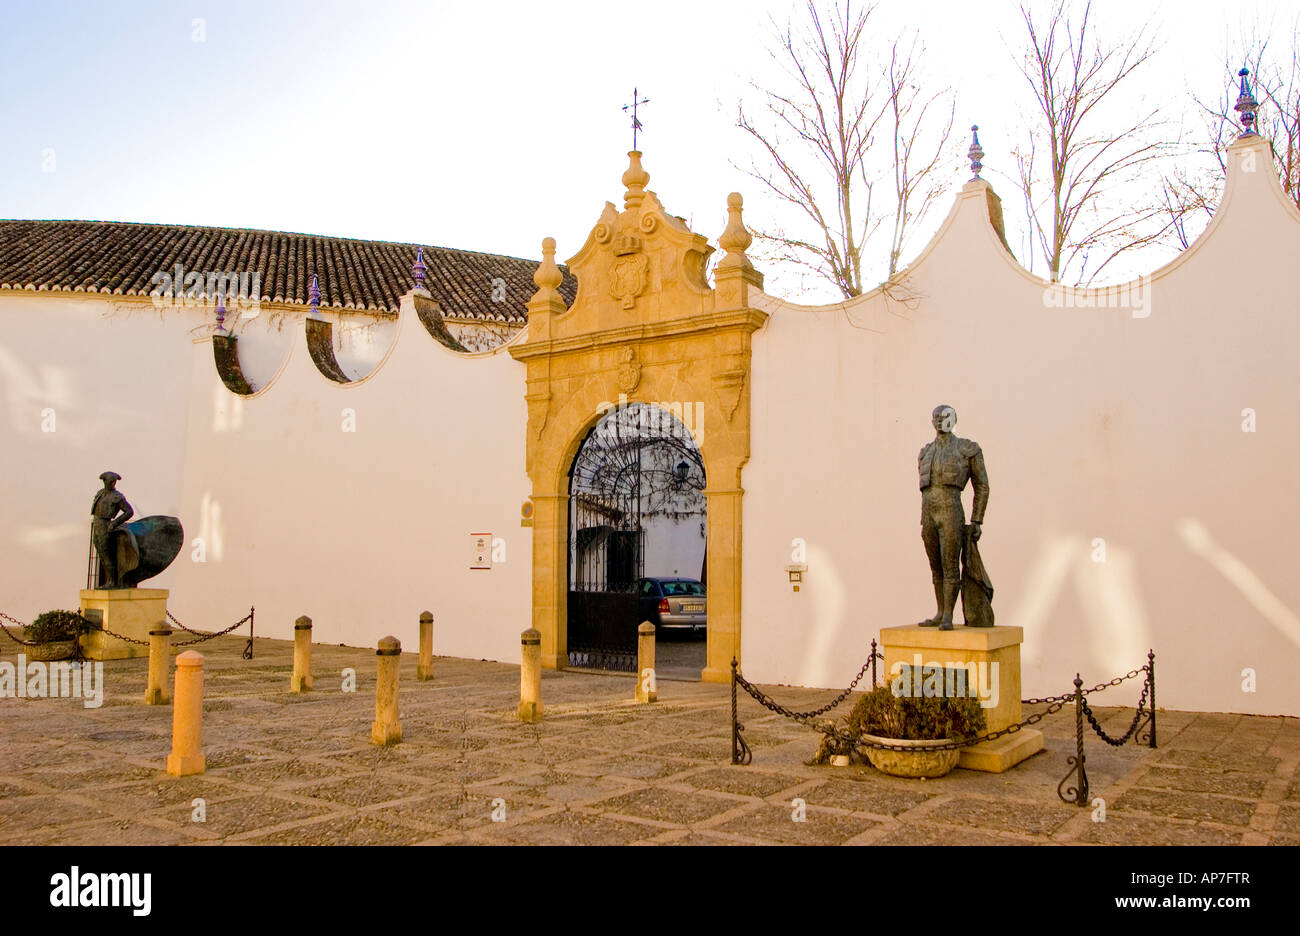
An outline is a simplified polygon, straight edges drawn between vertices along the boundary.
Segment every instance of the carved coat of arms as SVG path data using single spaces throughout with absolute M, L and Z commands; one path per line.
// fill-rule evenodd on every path
M 634 349 L 629 347 L 624 349 L 621 354 L 621 362 L 617 372 L 617 385 L 619 390 L 624 393 L 631 393 L 639 383 L 641 375 L 641 367 L 637 361 Z
M 614 251 L 617 258 L 610 268 L 609 288 L 611 296 L 620 300 L 624 309 L 633 309 L 635 299 L 646 287 L 648 275 L 648 258 L 640 251 L 641 245 L 640 238 L 626 233 L 622 233 L 615 238 Z

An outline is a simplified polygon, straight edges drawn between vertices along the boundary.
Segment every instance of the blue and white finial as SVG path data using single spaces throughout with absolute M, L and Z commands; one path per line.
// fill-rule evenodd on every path
M 972 142 L 968 151 L 968 155 L 973 173 L 973 179 L 979 179 L 981 170 L 983 165 L 981 161 L 985 154 L 979 143 L 977 132 L 979 128 L 978 125 L 972 125 Z
M 1254 127 L 1258 102 L 1251 90 L 1248 79 L 1249 69 L 1242 67 L 1239 72 L 1240 81 L 1239 96 L 1233 109 L 1239 113 L 1243 130 L 1239 138 L 1250 136 L 1256 133 Z
M 320 293 L 317 274 L 313 273 L 311 284 L 309 291 L 309 306 L 310 304 L 309 318 L 317 320 L 321 320 L 322 318 L 319 307 L 320 299 Z
M 416 289 L 423 289 L 427 266 L 423 260 L 423 252 L 422 247 L 417 250 L 417 257 L 413 265 L 412 270 L 415 286 Z

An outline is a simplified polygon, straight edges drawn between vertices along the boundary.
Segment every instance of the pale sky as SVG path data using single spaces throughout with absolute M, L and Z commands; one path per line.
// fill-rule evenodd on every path
M 801 4 L 760 0 L 633 3 L 306 2 L 287 0 L 85 3 L 5 3 L 0 38 L 0 217 L 149 221 L 271 229 L 425 243 L 537 258 L 542 237 L 555 236 L 562 260 L 577 252 L 607 199 L 619 203 L 631 132 L 622 109 L 636 85 L 651 102 L 643 111 L 645 166 L 665 206 L 714 241 L 725 225 L 726 193 L 743 192 L 749 219 L 774 210 L 732 162 L 746 164 L 753 149 L 734 125 L 737 99 L 750 79 L 763 84 L 781 79 L 764 48 L 770 41 L 769 14 L 781 20 L 801 13 Z M 883 38 L 900 28 L 920 28 L 935 86 L 955 88 L 957 127 L 980 123 L 987 177 L 1012 209 L 1009 148 L 1028 100 L 1012 49 L 1023 29 L 1015 2 L 885 2 L 873 17 Z M 1223 84 L 1223 56 L 1230 43 L 1257 22 L 1284 31 L 1300 17 L 1300 3 L 1099 2 L 1093 7 L 1103 32 L 1123 39 L 1149 20 L 1159 37 L 1160 55 L 1131 86 L 1136 109 L 1144 96 L 1184 110 L 1190 88 L 1213 96 Z M 904 256 L 915 256 L 952 203 L 946 195 Z M 953 194 L 970 175 L 958 165 L 950 175 Z

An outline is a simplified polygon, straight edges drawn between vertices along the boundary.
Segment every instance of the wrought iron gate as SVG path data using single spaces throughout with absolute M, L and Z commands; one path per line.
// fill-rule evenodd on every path
M 567 628 L 569 666 L 635 672 L 637 664 L 637 584 L 644 570 L 644 534 L 641 523 L 641 445 L 625 445 L 617 436 L 617 424 L 602 422 L 587 435 L 570 471 L 570 503 L 568 559 L 569 573 Z

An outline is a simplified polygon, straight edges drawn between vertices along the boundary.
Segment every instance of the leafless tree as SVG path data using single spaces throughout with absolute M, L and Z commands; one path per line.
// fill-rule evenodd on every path
M 1133 115 L 1132 98 L 1113 94 L 1122 86 L 1127 89 L 1135 72 L 1152 58 L 1153 48 L 1145 29 L 1120 44 L 1105 44 L 1097 35 L 1090 2 L 1077 11 L 1065 0 L 1055 0 L 1044 21 L 1023 4 L 1020 9 L 1028 40 L 1020 69 L 1035 99 L 1028 139 L 1014 150 L 1023 201 L 1028 239 L 1025 261 L 1031 269 L 1042 263 L 1052 281 L 1090 282 L 1121 254 L 1158 242 L 1171 225 L 1162 199 L 1133 198 L 1140 187 L 1132 184 L 1154 169 L 1154 163 L 1170 153 L 1173 145 L 1159 137 L 1165 126 L 1154 108 Z
M 1277 31 L 1256 29 L 1234 49 L 1228 51 L 1218 94 L 1212 97 L 1193 95 L 1194 107 L 1203 120 L 1202 133 L 1189 149 L 1188 158 L 1165 178 L 1166 208 L 1180 246 L 1187 247 L 1198 229 L 1206 224 L 1221 200 L 1227 167 L 1227 148 L 1243 130 L 1235 106 L 1240 90 L 1239 68 L 1246 67 L 1249 86 L 1259 104 L 1254 130 L 1270 142 L 1278 176 L 1286 195 L 1300 207 L 1300 19 L 1294 21 L 1284 41 L 1274 41 Z
M 799 222 L 789 230 L 779 227 L 752 231 L 770 261 L 797 266 L 834 285 L 847 298 L 863 294 L 873 276 L 893 277 L 910 235 L 939 193 L 937 179 L 952 131 L 954 104 L 950 88 L 927 93 L 922 87 L 923 46 L 915 33 L 874 46 L 869 28 L 874 7 L 854 8 L 853 0 L 843 0 L 827 10 L 808 0 L 805 21 L 800 28 L 774 26 L 777 44 L 771 53 L 788 78 L 781 88 L 752 87 L 762 98 L 761 117 L 752 117 L 741 103 L 736 123 L 757 145 L 758 154 L 747 170 L 776 200 L 791 207 Z

